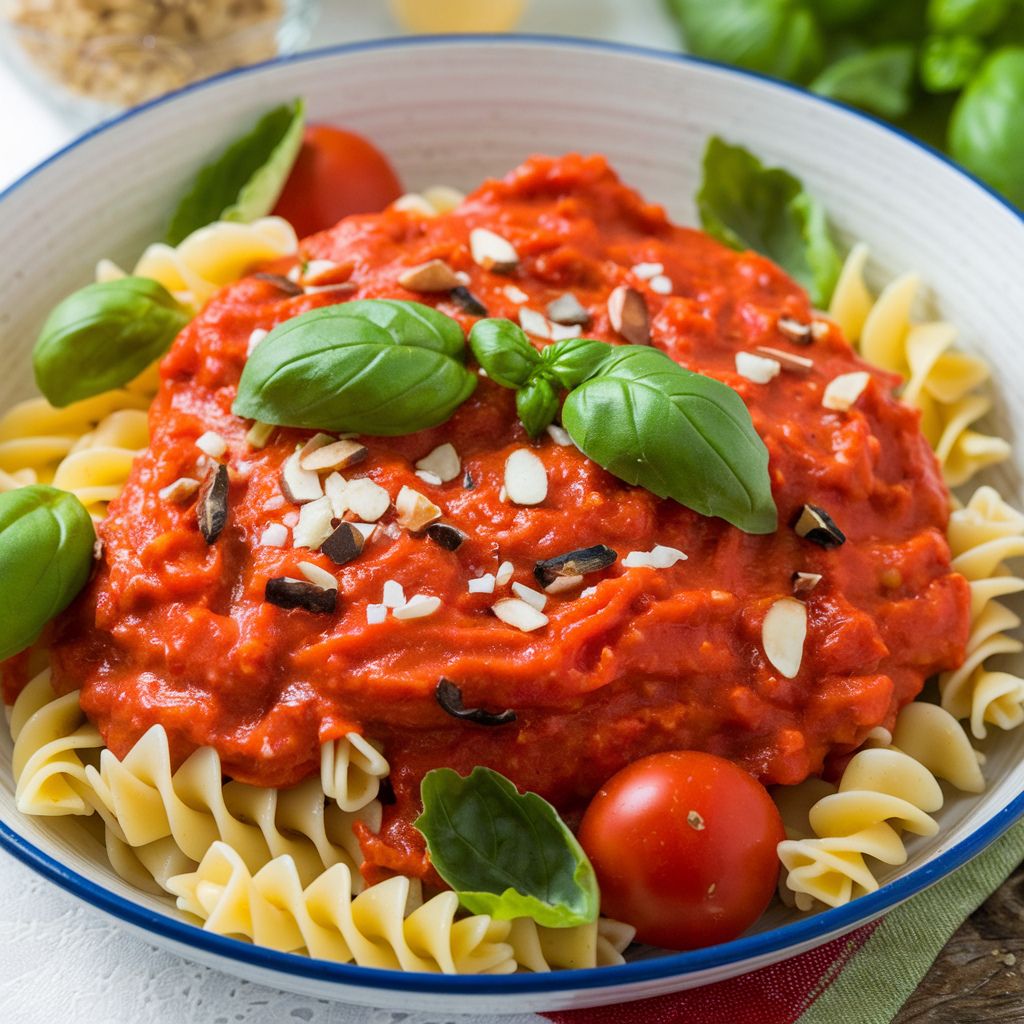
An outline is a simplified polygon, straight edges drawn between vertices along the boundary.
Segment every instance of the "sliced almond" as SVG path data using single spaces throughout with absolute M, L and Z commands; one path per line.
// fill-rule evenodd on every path
M 776 325 L 778 332 L 794 343 L 806 345 L 811 343 L 812 339 L 811 324 L 803 323 L 790 317 L 780 317 Z
M 294 503 L 302 503 L 314 501 L 323 496 L 324 492 L 317 474 L 303 468 L 300 463 L 301 449 L 297 447 L 295 451 L 283 464 L 281 475 L 282 488 L 287 498 Z
M 658 262 L 643 262 L 633 265 L 631 269 L 634 275 L 642 280 L 650 280 L 659 275 L 663 275 L 664 269 L 663 263 Z
M 514 573 L 514 566 L 512 562 L 506 560 L 501 563 L 498 568 L 495 575 L 495 581 L 497 585 L 504 586 L 510 582 Z
M 280 523 L 272 523 L 267 525 L 264 529 L 259 542 L 260 546 L 267 547 L 275 547 L 280 548 L 285 547 L 288 541 L 289 532 L 287 527 Z
M 411 532 L 420 532 L 427 526 L 441 517 L 442 510 L 421 493 L 404 485 L 399 493 L 395 503 L 398 524 Z
M 522 600 L 513 598 L 500 601 L 492 606 L 492 611 L 501 621 L 522 631 L 527 632 L 535 630 L 542 627 L 548 623 L 548 617 L 536 608 Z
M 336 439 L 333 435 L 321 432 L 318 432 L 308 439 L 302 446 L 300 450 L 300 464 L 305 468 L 312 468 L 304 465 L 304 460 L 311 454 L 317 450 L 334 442 Z
M 488 573 L 479 577 L 468 580 L 468 593 L 493 593 L 495 588 L 495 574 Z
M 671 279 L 663 274 L 658 274 L 651 278 L 648 283 L 651 290 L 658 294 L 665 295 L 671 294 L 673 290 L 673 283 Z
M 348 481 L 343 494 L 344 505 L 361 520 L 368 522 L 375 522 L 385 514 L 391 505 L 391 500 L 387 491 L 367 477 Z
M 517 304 L 523 304 L 529 301 L 529 295 L 514 284 L 508 284 L 503 290 L 506 297 L 511 301 Z
M 200 485 L 200 481 L 190 477 L 182 477 L 157 492 L 161 500 L 168 501 L 178 504 L 182 504 L 190 500 L 198 492 Z
M 793 573 L 791 580 L 794 594 L 800 594 L 807 593 L 814 589 L 823 578 L 821 574 L 797 571 Z
M 441 597 L 421 594 L 416 594 L 403 605 L 394 609 L 393 614 L 394 618 L 402 620 L 421 618 L 434 614 L 441 606 Z
M 645 298 L 638 290 L 626 285 L 620 285 L 611 292 L 607 301 L 608 314 L 613 329 L 631 344 L 650 345 L 649 314 Z
M 870 375 L 865 371 L 858 371 L 837 376 L 826 387 L 822 397 L 822 406 L 828 409 L 842 411 L 847 411 L 855 404 L 870 382 Z
M 308 561 L 298 562 L 298 567 L 306 579 L 310 582 L 326 590 L 338 590 L 338 581 L 332 574 L 314 563 Z
M 737 374 L 746 379 L 759 384 L 767 384 L 781 372 L 781 364 L 775 359 L 742 351 L 735 354 L 735 365 Z
M 492 231 L 484 228 L 476 228 L 470 232 L 470 247 L 473 260 L 484 269 L 498 273 L 509 273 L 519 265 L 519 255 L 514 246 L 506 239 Z
M 415 463 L 417 470 L 433 474 L 442 482 L 447 482 L 456 478 L 461 473 L 461 463 L 458 453 L 452 444 L 446 443 L 435 448 L 427 455 Z
M 458 287 L 460 283 L 451 267 L 444 261 L 440 259 L 433 259 L 408 269 L 398 277 L 398 283 L 403 287 L 409 290 L 422 293 L 432 293 L 449 291 L 453 288 Z
M 343 439 L 329 443 L 301 456 L 300 463 L 303 469 L 315 472 L 321 472 L 345 469 L 365 461 L 368 456 L 368 450 L 365 446 L 354 441 Z
M 581 586 L 585 577 L 581 574 L 576 575 L 560 576 L 556 578 L 549 584 L 544 587 L 545 593 L 550 594 L 557 594 L 567 592 L 575 589 Z
M 260 328 L 256 328 L 251 333 L 247 345 L 247 357 L 251 355 L 262 341 L 267 337 L 269 333 L 266 329 Z
M 338 519 L 342 518 L 348 509 L 344 496 L 348 483 L 340 473 L 334 472 L 327 477 L 322 485 L 326 495 L 331 501 L 334 517 Z
M 528 449 L 520 448 L 511 453 L 505 462 L 504 486 L 508 499 L 517 505 L 530 506 L 542 503 L 547 498 L 548 486 L 547 473 L 544 464 L 537 455 Z
M 551 424 L 545 429 L 548 434 L 557 445 L 565 447 L 573 445 L 572 438 L 565 429 L 555 424 Z
M 814 366 L 814 360 L 768 346 L 758 346 L 754 349 L 759 355 L 767 357 L 778 362 L 784 371 L 803 373 L 809 372 Z
M 552 326 L 544 315 L 529 307 L 524 306 L 519 309 L 518 317 L 520 325 L 525 332 L 536 337 L 550 339 L 552 335 Z
M 518 582 L 513 582 L 511 588 L 518 598 L 540 611 L 542 612 L 547 602 L 547 596 L 524 585 Z
M 403 586 L 397 581 L 392 579 L 387 579 L 383 586 L 382 602 L 385 607 L 392 608 L 400 607 L 406 603 L 406 599 Z
M 226 442 L 221 435 L 213 431 L 207 431 L 196 440 L 195 445 L 203 452 L 212 458 L 220 458 L 226 452 L 227 446 Z
M 293 546 L 318 549 L 333 532 L 333 510 L 329 499 L 324 496 L 302 506 L 298 519 L 293 530 Z
M 777 600 L 769 609 L 762 623 L 762 644 L 766 658 L 785 678 L 793 678 L 798 674 L 801 666 L 807 630 L 807 611 L 805 603 L 788 597 Z
M 545 311 L 548 319 L 559 325 L 568 326 L 586 326 L 590 323 L 591 317 L 589 312 L 579 301 L 573 293 L 569 292 L 562 295 L 548 304 Z

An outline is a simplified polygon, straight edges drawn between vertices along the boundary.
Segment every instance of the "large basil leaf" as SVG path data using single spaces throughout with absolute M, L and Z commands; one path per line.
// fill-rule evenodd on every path
M 424 811 L 414 824 L 425 837 L 432 864 L 468 910 L 504 920 L 527 916 L 546 927 L 569 927 L 597 920 L 600 897 L 594 871 L 579 843 L 551 805 L 535 793 L 520 794 L 509 780 L 489 768 L 476 767 L 467 778 L 446 767 L 428 772 L 420 786 Z
M 217 220 L 249 222 L 270 213 L 282 190 L 301 146 L 304 126 L 304 105 L 301 98 L 268 112 L 245 134 L 230 144 L 218 157 L 199 171 L 189 190 L 179 202 L 168 227 L 165 240 L 169 245 L 176 245 L 194 231 Z
M 808 193 L 798 179 L 781 168 L 767 168 L 744 147 L 729 145 L 716 136 L 709 140 L 704 157 L 702 186 L 696 198 L 702 225 L 709 234 L 735 249 L 752 249 L 774 260 L 808 291 L 813 302 L 820 307 L 827 306 L 841 268 L 841 259 L 830 234 L 823 206 Z
M 532 376 L 542 365 L 542 358 L 521 328 L 510 320 L 497 318 L 479 320 L 470 330 L 469 341 L 474 357 L 490 378 L 503 387 L 516 388 L 525 386 Z
M 0 660 L 10 657 L 34 643 L 45 626 L 74 599 L 88 579 L 93 558 L 95 534 L 89 513 L 74 495 L 48 486 L 32 485 L 0 494 L 0 564 L 3 568 L 3 585 L 0 589 Z
M 749 533 L 770 533 L 777 528 L 777 513 L 770 487 L 767 449 L 753 427 L 748 410 L 736 392 L 715 379 L 683 369 L 658 349 L 626 347 L 607 358 L 596 375 L 568 394 L 562 409 L 562 423 L 578 447 L 590 458 L 626 482 L 640 485 L 662 497 L 669 497 L 706 516 L 718 516 Z
M 473 393 L 478 377 L 464 366 L 466 345 L 459 323 L 423 304 L 393 300 L 359 300 L 309 311 L 276 327 L 253 352 L 243 371 L 233 409 L 236 415 L 278 425 L 391 436 L 410 433 L 442 423 Z
M 127 383 L 163 354 L 189 319 L 189 315 L 160 284 L 147 278 L 127 277 L 113 281 L 88 285 L 71 294 L 55 307 L 45 322 L 33 351 L 33 362 L 37 386 L 52 404 L 61 407 Z

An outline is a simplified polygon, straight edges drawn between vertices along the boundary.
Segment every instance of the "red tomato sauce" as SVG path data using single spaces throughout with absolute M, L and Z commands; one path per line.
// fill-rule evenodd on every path
M 228 776 L 263 786 L 287 786 L 318 770 L 320 745 L 354 730 L 383 743 L 395 796 L 379 837 L 362 830 L 368 877 L 428 871 L 422 842 L 410 823 L 417 813 L 419 780 L 430 767 L 487 765 L 548 798 L 572 819 L 606 778 L 652 751 L 692 748 L 726 756 L 768 783 L 795 784 L 894 719 L 930 675 L 961 662 L 968 629 L 968 585 L 951 570 L 945 534 L 949 498 L 914 411 L 895 399 L 896 377 L 872 369 L 869 387 L 849 413 L 823 409 L 821 394 L 832 377 L 864 367 L 834 325 L 810 346 L 796 346 L 777 330 L 780 316 L 808 322 L 813 315 L 804 292 L 767 258 L 729 250 L 698 231 L 672 225 L 665 214 L 619 182 L 602 157 L 533 158 L 500 181 L 488 181 L 451 215 L 430 218 L 399 211 L 355 216 L 303 243 L 303 257 L 335 261 L 355 291 L 286 296 L 266 279 L 250 278 L 226 289 L 183 331 L 162 364 L 162 385 L 150 415 L 152 441 L 101 529 L 104 555 L 90 586 L 58 624 L 54 676 L 62 692 L 81 686 L 81 704 L 119 757 L 155 722 L 165 726 L 177 761 L 202 744 L 217 748 Z M 454 553 L 402 530 L 378 531 L 357 560 L 339 568 L 317 551 L 259 546 L 263 529 L 298 508 L 281 498 L 281 463 L 310 432 L 281 430 L 263 451 L 246 446 L 246 423 L 230 413 L 250 333 L 335 301 L 386 296 L 430 302 L 469 328 L 474 321 L 447 297 L 408 293 L 396 283 L 401 271 L 434 257 L 463 272 L 491 316 L 517 317 L 513 284 L 536 310 L 570 290 L 594 316 L 586 335 L 618 343 L 604 306 L 611 288 L 627 282 L 647 297 L 653 343 L 683 365 L 717 377 L 740 392 L 767 447 L 780 527 L 774 535 L 752 536 L 614 478 L 575 450 L 544 436 L 532 445 L 546 467 L 550 491 L 542 506 L 521 508 L 500 497 L 508 453 L 532 444 L 515 417 L 513 395 L 486 379 L 448 424 L 401 438 L 364 438 L 371 456 L 346 477 L 368 476 L 395 496 L 404 483 L 426 494 L 469 539 Z M 547 626 L 527 634 L 497 620 L 489 606 L 512 593 L 470 594 L 466 582 L 512 561 L 516 580 L 534 588 L 534 562 L 595 543 L 609 545 L 621 556 L 612 567 L 586 579 L 595 591 L 550 596 Z M 226 438 L 231 475 L 229 524 L 214 545 L 203 541 L 193 507 L 160 499 L 158 490 L 197 471 L 196 439 L 210 429 Z M 765 660 L 759 630 L 768 607 L 790 592 L 793 572 L 821 573 L 823 581 L 807 595 L 808 633 L 799 674 L 785 679 Z M 340 589 L 336 614 L 283 609 L 263 600 L 267 578 L 300 573 L 302 559 L 336 574 Z M 814 359 L 814 370 L 756 385 L 735 373 L 735 353 L 765 344 Z M 431 617 L 368 625 L 366 611 L 390 580 L 443 601 Z M 433 696 L 442 674 L 461 686 L 467 706 L 517 711 L 516 724 L 490 729 L 449 718 Z M 514 243 L 522 262 L 510 276 L 484 271 L 471 260 L 467 235 L 476 226 L 488 226 Z M 849 538 L 831 551 L 797 536 L 789 524 L 805 501 L 825 507 Z M 424 484 L 412 464 L 446 440 L 454 445 L 474 483 Z M 680 548 L 689 558 L 666 570 L 622 567 L 623 556 L 658 544 Z M 662 263 L 673 293 L 661 295 L 630 271 L 641 262 Z

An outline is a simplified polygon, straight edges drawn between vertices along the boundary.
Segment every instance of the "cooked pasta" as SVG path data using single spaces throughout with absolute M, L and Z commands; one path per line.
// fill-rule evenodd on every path
M 868 248 L 862 244 L 855 246 L 846 261 L 828 311 L 852 344 L 858 345 L 863 358 L 872 364 L 900 374 L 906 379 L 901 398 L 922 411 L 922 431 L 936 453 L 949 487 L 963 485 L 982 468 L 1008 459 L 1011 449 L 1006 440 L 977 432 L 971 426 L 991 410 L 991 399 L 982 389 L 991 374 L 988 364 L 981 358 L 955 349 L 956 331 L 948 322 L 915 323 L 910 311 L 920 284 L 917 274 L 906 274 L 891 282 L 875 300 L 864 282 L 864 269 L 868 256 Z
M 360 856 L 352 826 L 357 819 L 376 829 L 380 823 L 381 805 L 372 798 L 354 812 L 345 811 L 326 797 L 316 776 L 289 790 L 259 788 L 236 782 L 223 783 L 219 757 L 210 747 L 197 750 L 176 771 L 172 771 L 166 732 L 158 725 L 150 729 L 121 761 L 103 747 L 98 731 L 86 721 L 75 692 L 56 698 L 46 669 L 30 682 L 14 704 L 10 723 L 16 746 L 13 762 L 19 811 L 44 816 L 98 813 L 106 827 L 106 841 L 114 867 L 134 880 L 140 863 L 159 884 L 166 879 L 168 868 L 152 869 L 149 864 L 172 865 L 175 874 L 195 867 L 215 840 L 227 840 L 253 872 L 272 859 L 287 854 L 307 884 L 328 866 L 341 863 L 356 867 Z M 87 763 L 79 752 L 92 753 Z
M 354 812 L 364 807 L 377 797 L 381 780 L 389 774 L 388 763 L 377 748 L 358 733 L 350 733 L 338 740 L 325 743 L 321 746 L 321 782 L 324 793 L 344 811 Z
M 876 890 L 879 884 L 865 857 L 896 867 L 908 859 L 901 832 L 931 837 L 939 830 L 933 815 L 945 802 L 938 778 L 966 791 L 979 793 L 984 787 L 976 753 L 957 721 L 939 706 L 912 703 L 899 714 L 893 740 L 906 746 L 864 748 L 851 759 L 835 792 L 826 792 L 806 809 L 806 825 L 794 819 L 795 800 L 784 814 L 789 838 L 779 845 L 785 887 L 795 895 L 794 902 L 802 910 L 812 909 L 815 901 L 834 907 L 864 893 Z
M 997 598 L 1024 591 L 1024 579 L 1011 573 L 1003 562 L 1024 555 L 1024 515 L 1009 506 L 992 487 L 978 488 L 964 508 L 955 510 L 951 515 L 948 535 L 953 558 L 952 567 L 969 579 L 972 598 L 972 623 L 965 661 L 960 668 L 942 675 L 939 681 L 942 705 L 957 718 L 969 719 L 972 733 L 979 738 L 985 738 L 988 723 L 1003 729 L 1013 728 L 1024 722 L 1024 678 L 991 668 L 987 661 L 996 655 L 1019 653 L 1024 645 L 1006 632 L 1020 626 L 1020 618 Z
M 480 915 L 457 920 L 458 898 L 453 892 L 443 892 L 423 903 L 419 882 L 398 875 L 358 893 L 350 867 L 340 863 L 323 872 L 304 889 L 294 861 L 286 856 L 275 859 L 252 875 L 238 852 L 226 843 L 216 842 L 195 871 L 169 880 L 169 890 L 178 896 L 177 907 L 203 921 L 204 930 L 248 938 L 257 944 L 284 951 L 306 951 L 313 957 L 368 966 L 439 973 L 507 973 L 516 969 L 513 950 L 507 939 L 512 925 Z
M 250 223 L 218 222 L 196 230 L 175 247 L 160 243 L 149 245 L 135 266 L 131 274 L 153 279 L 162 285 L 187 307 L 197 310 L 222 287 L 240 278 L 257 265 L 296 253 L 299 241 L 291 224 L 279 217 L 265 217 Z M 97 281 L 114 280 L 125 275 L 124 271 L 109 260 L 103 260 L 96 266 Z
M 508 941 L 512 945 L 516 962 L 521 967 L 534 972 L 544 972 L 554 969 L 572 969 L 614 965 L 624 963 L 623 953 L 633 939 L 636 931 L 632 926 L 603 917 L 590 924 L 567 928 L 548 928 L 537 925 L 531 918 L 518 918 L 513 921 Z

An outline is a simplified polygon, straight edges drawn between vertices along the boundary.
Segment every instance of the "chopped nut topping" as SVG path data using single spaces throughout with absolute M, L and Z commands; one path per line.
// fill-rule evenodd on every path
M 778 362 L 783 370 L 792 372 L 805 373 L 813 369 L 814 363 L 812 359 L 804 357 L 778 349 L 766 346 L 756 346 L 756 352 Z
M 762 645 L 767 659 L 785 678 L 793 678 L 799 673 L 807 629 L 807 612 L 806 605 L 790 596 L 775 601 L 766 614 L 762 626 Z
M 303 561 L 298 564 L 299 569 L 309 582 L 328 590 L 333 589 L 338 590 L 338 583 L 335 577 L 324 569 L 314 563 L 307 561 Z
M 198 438 L 195 443 L 196 447 L 212 458 L 219 458 L 224 455 L 227 449 L 227 444 L 223 437 L 219 434 L 213 431 L 207 431 Z
M 663 274 L 664 268 L 663 264 L 659 262 L 642 262 L 635 265 L 631 268 L 633 274 L 642 280 L 649 280 Z
M 320 550 L 332 560 L 336 565 L 344 565 L 352 561 L 362 553 L 365 541 L 364 533 L 352 523 L 343 521 L 338 526 L 321 544 Z
M 366 522 L 375 522 L 387 512 L 391 504 L 391 498 L 386 490 L 367 477 L 348 481 L 344 489 L 343 500 L 346 507 L 362 520 Z
M 499 726 L 510 724 L 516 720 L 516 713 L 510 709 L 497 713 L 488 712 L 478 708 L 465 708 L 461 690 L 455 683 L 443 677 L 438 682 L 435 692 L 435 697 L 440 707 L 448 714 L 456 718 L 484 726 Z
M 282 489 L 289 500 L 295 503 L 303 503 L 313 501 L 323 496 L 323 489 L 317 474 L 303 468 L 300 463 L 301 453 L 301 448 L 297 447 L 295 451 L 285 462 L 282 467 L 281 477 Z
M 560 576 L 544 587 L 545 594 L 555 594 L 567 592 L 575 589 L 581 586 L 584 581 L 584 575 L 570 575 L 566 576 Z
M 450 524 L 435 522 L 426 528 L 427 536 L 445 550 L 455 551 L 468 539 L 466 534 Z
M 468 593 L 493 593 L 495 588 L 495 574 L 488 573 L 479 577 L 468 580 Z
M 534 569 L 534 575 L 540 585 L 547 590 L 557 579 L 580 577 L 585 574 L 603 570 L 614 564 L 618 553 L 605 545 L 595 545 L 587 548 L 577 549 L 558 556 L 536 562 Z
M 741 376 L 757 384 L 766 384 L 779 375 L 781 368 L 780 362 L 774 359 L 746 352 L 738 352 L 735 356 L 735 362 L 736 372 Z
M 436 612 L 442 606 L 440 597 L 421 594 L 416 594 L 403 605 L 394 609 L 393 614 L 394 618 L 404 620 L 426 617 Z
M 870 375 L 865 371 L 857 371 L 838 376 L 828 383 L 822 397 L 822 406 L 828 409 L 842 411 L 847 411 L 855 404 L 870 382 Z
M 196 507 L 196 515 L 200 531 L 208 544 L 213 544 L 218 538 L 226 524 L 228 515 L 228 500 L 229 480 L 227 467 L 222 464 L 211 468 L 198 490 L 199 497 Z
M 325 495 L 313 501 L 305 504 L 300 509 L 298 521 L 293 529 L 293 545 L 317 550 L 332 533 L 333 510 L 330 501 Z
M 404 589 L 401 584 L 397 581 L 390 579 L 385 581 L 383 588 L 382 602 L 385 607 L 392 608 L 400 607 L 406 603 L 406 599 Z
M 487 316 L 487 309 L 479 299 L 462 283 L 450 290 L 450 297 L 466 314 L 482 317 Z
M 579 301 L 573 293 L 565 293 L 548 304 L 545 311 L 548 319 L 559 325 L 585 327 L 591 322 L 591 316 L 589 312 Z
M 547 473 L 544 464 L 537 455 L 528 449 L 520 448 L 512 452 L 506 460 L 504 475 L 504 488 L 509 499 L 516 504 L 526 506 L 541 504 L 547 497 L 548 485 Z
M 506 560 L 500 564 L 495 575 L 495 581 L 498 586 L 503 586 L 509 583 L 514 573 L 514 567 L 512 562 Z
M 190 477 L 182 477 L 158 491 L 158 495 L 161 500 L 173 502 L 179 504 L 183 504 L 190 500 L 200 488 L 200 481 Z
M 444 443 L 431 451 L 428 455 L 417 461 L 415 465 L 418 470 L 434 474 L 442 482 L 447 482 L 456 478 L 461 471 L 461 463 L 458 453 L 452 444 Z
M 520 325 L 524 331 L 536 337 L 550 339 L 552 335 L 551 325 L 545 316 L 529 307 L 524 306 L 519 309 L 518 317 Z
M 811 325 L 801 322 L 789 317 L 780 317 L 776 325 L 778 332 L 794 343 L 804 345 L 810 344 L 812 340 L 812 332 Z
M 422 293 L 431 293 L 447 291 L 460 286 L 459 281 L 451 267 L 441 259 L 433 259 L 424 263 L 406 270 L 398 278 L 398 283 L 403 287 L 409 290 Z
M 272 424 L 263 423 L 258 421 L 253 423 L 246 435 L 246 441 L 249 447 L 256 449 L 260 449 L 264 448 L 277 428 Z
M 509 284 L 504 287 L 503 291 L 506 297 L 511 301 L 517 304 L 522 304 L 529 301 L 529 295 L 514 284 Z
M 814 589 L 823 578 L 821 574 L 796 571 L 792 574 L 791 581 L 794 594 L 802 594 L 807 593 Z
M 260 538 L 260 545 L 266 547 L 283 547 L 287 544 L 289 532 L 287 527 L 280 523 L 271 523 L 266 526 Z
M 264 281 L 271 284 L 284 293 L 290 296 L 299 295 L 303 293 L 303 289 L 294 281 L 282 275 L 264 272 L 258 272 L 252 275 L 253 278 Z
M 547 602 L 547 596 L 524 585 L 518 582 L 513 582 L 511 588 L 518 598 L 540 611 L 542 612 Z
M 795 532 L 801 537 L 809 540 L 825 548 L 834 548 L 843 544 L 847 537 L 825 510 L 815 505 L 805 504 L 801 509 L 793 525 Z
M 678 549 L 662 545 L 656 545 L 648 552 L 633 551 L 627 554 L 623 561 L 623 566 L 628 568 L 637 567 L 648 567 L 656 569 L 668 569 L 680 561 L 687 560 L 687 555 Z
M 485 228 L 476 228 L 470 232 L 470 247 L 473 260 L 484 269 L 497 273 L 509 273 L 518 266 L 519 256 L 514 246 L 503 237 Z
M 262 341 L 267 337 L 269 333 L 266 329 L 256 328 L 251 332 L 247 346 L 247 357 L 251 355 Z
M 663 274 L 659 274 L 650 279 L 649 284 L 650 289 L 659 294 L 666 295 L 671 294 L 673 290 L 673 284 L 670 278 Z
M 310 582 L 297 580 L 287 577 L 278 577 L 267 580 L 265 588 L 265 601 L 286 609 L 300 609 L 316 613 L 330 613 L 336 611 L 338 599 L 338 588 L 326 589 Z
M 491 610 L 501 621 L 522 631 L 527 632 L 540 628 L 547 624 L 549 620 L 541 611 L 523 600 L 513 598 L 500 601 L 493 605 Z
M 650 345 L 649 316 L 646 301 L 640 292 L 626 285 L 620 285 L 611 292 L 607 301 L 607 308 L 611 326 L 629 343 L 639 345 Z
M 398 524 L 411 532 L 420 532 L 427 526 L 441 517 L 442 510 L 421 493 L 407 486 L 402 486 L 395 503 Z
M 386 606 L 382 604 L 369 604 L 366 609 L 366 618 L 367 624 L 371 625 L 383 623 L 386 619 L 388 610 Z
M 307 454 L 304 448 L 299 462 L 303 469 L 316 472 L 345 469 L 365 461 L 368 456 L 368 448 L 358 443 L 347 439 L 335 441 L 316 448 Z
M 557 445 L 566 447 L 574 444 L 570 435 L 564 428 L 556 424 L 551 424 L 545 429 L 548 434 Z

